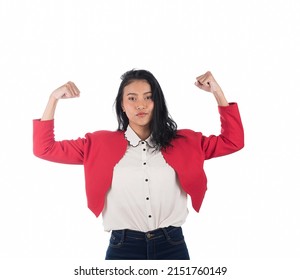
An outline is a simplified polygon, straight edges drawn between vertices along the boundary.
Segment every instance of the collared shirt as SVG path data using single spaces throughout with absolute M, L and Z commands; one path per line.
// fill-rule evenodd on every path
M 139 138 L 132 129 L 128 126 L 125 136 L 128 142 L 127 150 L 124 156 L 114 168 L 112 184 L 110 189 L 107 194 L 105 205 L 102 215 L 104 228 L 105 231 L 124 229 L 136 230 L 145 232 L 163 227 L 171 226 L 181 226 L 185 221 L 188 214 L 187 203 L 187 196 L 181 187 L 175 172 L 166 162 L 161 152 L 156 148 L 150 137 L 144 141 Z

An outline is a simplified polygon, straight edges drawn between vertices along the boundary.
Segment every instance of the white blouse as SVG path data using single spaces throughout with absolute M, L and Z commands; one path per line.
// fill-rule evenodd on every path
M 114 168 L 112 184 L 110 189 L 107 194 L 105 205 L 102 213 L 104 230 L 107 231 L 123 229 L 130 229 L 145 232 L 163 227 L 174 226 L 181 226 L 185 221 L 188 214 L 186 193 L 182 190 L 175 171 L 167 164 L 160 151 L 156 149 L 150 137 L 144 141 L 139 138 L 129 125 L 124 135 L 129 142 L 127 150 L 124 156 Z

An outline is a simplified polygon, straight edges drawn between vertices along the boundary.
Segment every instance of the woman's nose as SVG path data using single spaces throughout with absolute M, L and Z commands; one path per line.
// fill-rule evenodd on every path
M 138 110 L 144 109 L 146 106 L 144 102 L 139 102 L 136 107 Z

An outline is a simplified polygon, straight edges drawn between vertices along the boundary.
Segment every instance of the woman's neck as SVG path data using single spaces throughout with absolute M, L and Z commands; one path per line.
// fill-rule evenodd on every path
M 138 126 L 134 126 L 130 125 L 130 126 L 132 129 L 138 136 L 141 140 L 146 140 L 150 135 L 151 134 L 150 129 L 149 127 Z

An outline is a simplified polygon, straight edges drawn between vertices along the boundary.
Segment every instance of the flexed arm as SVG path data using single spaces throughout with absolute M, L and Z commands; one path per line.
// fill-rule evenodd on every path
M 217 136 L 211 135 L 208 137 L 199 134 L 200 136 L 203 150 L 205 153 L 205 159 L 221 156 L 235 152 L 243 148 L 244 146 L 244 132 L 242 123 L 237 104 L 235 103 L 228 103 L 222 90 L 218 83 L 216 81 L 212 74 L 209 71 L 204 74 L 196 78 L 195 85 L 201 89 L 213 94 L 218 104 L 218 109 L 220 114 L 221 126 L 221 134 Z
M 79 97 L 80 92 L 76 86 L 73 82 L 69 82 L 64 85 L 58 88 L 50 94 L 49 100 L 46 107 L 44 112 L 42 118 L 33 121 L 33 149 L 34 155 L 40 158 L 51 161 L 63 163 L 74 164 L 82 164 L 84 155 L 84 147 L 86 140 L 85 138 L 79 138 L 75 140 L 71 140 L 55 141 L 54 130 L 54 117 L 57 104 L 60 99 L 64 99 L 76 97 Z

